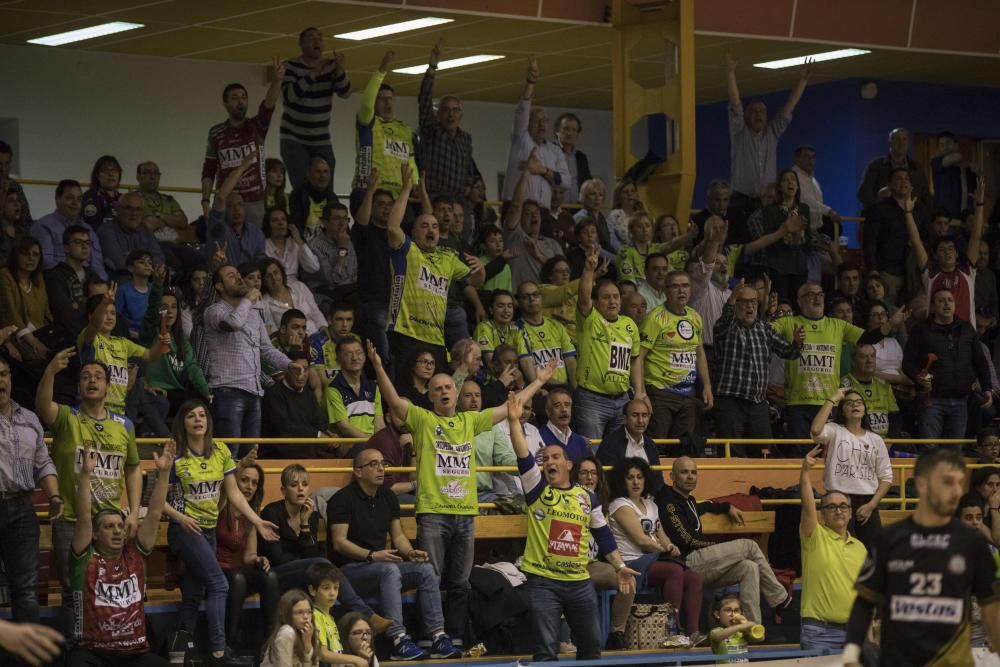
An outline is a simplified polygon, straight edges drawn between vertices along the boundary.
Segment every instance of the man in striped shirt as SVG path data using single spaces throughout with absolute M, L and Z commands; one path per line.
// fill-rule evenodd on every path
M 334 51 L 329 59 L 323 58 L 323 34 L 318 28 L 310 27 L 299 33 L 301 53 L 298 59 L 286 61 L 282 87 L 284 106 L 280 129 L 280 151 L 292 188 L 303 185 L 312 158 L 321 157 L 329 164 L 332 179 L 335 163 L 329 127 L 331 115 L 333 93 L 346 100 L 351 94 L 351 84 L 343 66 L 343 54 Z

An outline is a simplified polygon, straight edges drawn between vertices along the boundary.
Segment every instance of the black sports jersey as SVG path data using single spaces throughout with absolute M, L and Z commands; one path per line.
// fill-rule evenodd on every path
M 944 527 L 930 528 L 920 526 L 911 517 L 883 529 L 869 553 L 856 584 L 858 595 L 879 605 L 881 617 L 881 665 L 896 667 L 972 667 L 969 621 L 973 594 L 982 606 L 998 598 L 997 569 L 985 538 L 973 529 L 954 519 Z

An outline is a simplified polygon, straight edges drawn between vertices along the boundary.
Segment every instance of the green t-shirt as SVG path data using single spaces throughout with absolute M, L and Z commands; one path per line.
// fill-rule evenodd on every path
M 362 376 L 359 391 L 355 392 L 347 382 L 344 374 L 339 374 L 325 390 L 325 399 L 329 421 L 332 425 L 346 419 L 351 426 L 369 435 L 373 435 L 375 431 L 375 417 L 383 415 L 381 396 L 378 388 L 375 382 L 367 379 Z
M 613 322 L 606 320 L 593 306 L 586 318 L 577 310 L 578 363 L 577 380 L 580 387 L 596 393 L 617 396 L 629 390 L 631 363 L 639 354 L 641 337 L 638 327 L 631 318 L 621 315 Z
M 623 246 L 620 250 L 615 262 L 620 280 L 630 280 L 634 282 L 645 278 L 645 262 L 648 255 L 652 253 L 661 253 L 666 244 L 658 243 L 650 243 L 646 253 L 641 252 L 633 245 Z M 676 250 L 666 255 L 670 271 L 684 271 L 690 256 L 689 252 L 684 250 Z
M 820 405 L 838 389 L 840 374 L 840 363 L 844 342 L 856 343 L 864 332 L 861 328 L 832 317 L 813 319 L 799 316 L 779 318 L 771 323 L 772 327 L 789 341 L 793 340 L 795 326 L 802 326 L 805 331 L 805 339 L 799 357 L 787 360 L 785 382 L 786 400 L 789 405 Z
M 421 251 L 410 237 L 406 236 L 401 247 L 392 251 L 391 261 L 393 272 L 392 292 L 389 313 L 391 330 L 432 345 L 444 346 L 444 327 L 449 287 L 453 281 L 465 278 L 469 273 L 469 269 L 454 252 L 448 249 L 438 248 L 429 254 Z
M 860 381 L 852 374 L 847 374 L 841 378 L 841 387 L 853 389 L 863 396 L 872 431 L 883 437 L 887 436 L 889 429 L 889 415 L 899 410 L 891 385 L 878 377 L 874 377 L 867 383 Z
M 169 502 L 177 511 L 197 520 L 199 525 L 204 528 L 216 528 L 219 512 L 219 501 L 224 484 L 224 477 L 235 472 L 236 466 L 228 446 L 220 441 L 213 441 L 212 453 L 207 457 L 189 452 L 183 456 L 175 459 L 170 478 L 171 486 Z
M 697 353 L 702 344 L 703 325 L 701 317 L 692 307 L 686 307 L 681 315 L 673 313 L 664 304 L 655 308 L 647 315 L 642 328 L 642 347 L 648 350 L 643 367 L 645 384 L 662 391 L 689 396 L 693 396 L 697 372 Z
M 558 365 L 549 384 L 568 384 L 568 377 L 565 365 L 565 358 L 576 356 L 576 350 L 565 327 L 560 323 L 551 318 L 546 318 L 538 326 L 522 319 L 517 322 L 520 335 L 515 336 L 515 347 L 520 358 L 531 357 L 536 370 L 546 366 L 552 358 L 558 359 Z
M 126 395 L 128 390 L 128 359 L 134 357 L 143 357 L 146 352 L 146 348 L 124 337 L 97 334 L 91 344 L 83 344 L 83 331 L 76 340 L 81 357 L 81 363 L 96 360 L 106 365 L 110 373 L 107 396 L 105 402 L 107 409 L 124 415 Z
M 576 484 L 567 490 L 554 487 L 546 483 L 532 457 L 526 470 L 519 459 L 520 478 L 526 494 L 528 521 L 527 539 L 521 567 L 523 571 L 557 581 L 580 581 L 588 579 L 589 548 L 592 529 L 607 526 L 604 517 L 593 493 Z
M 485 281 L 480 288 L 482 291 L 505 290 L 513 292 L 512 274 L 509 262 L 504 268 L 492 277 Z M 479 258 L 480 262 L 484 267 L 492 261 L 490 258 L 483 256 Z
M 315 607 L 313 608 L 314 628 L 319 645 L 335 653 L 343 653 L 344 651 L 338 629 L 335 621 L 330 614 Z
M 97 465 L 90 477 L 93 515 L 104 509 L 121 509 L 121 497 L 123 492 L 125 467 L 139 464 L 134 427 L 131 421 L 125 416 L 109 411 L 103 420 L 95 420 L 79 409 L 59 404 L 56 418 L 51 427 L 53 439 L 52 458 L 58 473 L 59 492 L 64 501 L 64 521 L 75 522 L 77 518 L 75 507 L 77 478 L 85 445 L 89 445 L 98 455 Z
M 475 515 L 479 514 L 473 441 L 476 435 L 491 430 L 493 410 L 487 409 L 481 412 L 460 412 L 452 417 L 442 417 L 431 411 L 410 404 L 407 412 L 406 423 L 410 429 L 417 461 L 417 491 L 416 514 Z
M 747 640 L 743 632 L 739 631 L 727 638 L 722 640 L 717 640 L 712 637 L 723 628 L 715 628 L 710 634 L 711 645 L 713 654 L 733 656 L 746 656 L 749 652 Z M 718 661 L 718 664 L 727 664 L 750 663 L 749 658 L 745 657 L 736 657 Z
M 483 352 L 492 352 L 498 347 L 503 344 L 514 346 L 516 349 L 516 340 L 519 336 L 519 329 L 513 322 L 505 327 L 500 327 L 491 319 L 480 322 L 476 327 L 473 336 L 480 346 Z

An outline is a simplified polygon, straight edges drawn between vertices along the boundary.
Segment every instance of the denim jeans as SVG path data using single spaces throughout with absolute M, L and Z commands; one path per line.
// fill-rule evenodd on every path
M 307 577 L 307 569 L 316 562 L 329 562 L 324 557 L 313 557 L 297 559 L 271 568 L 278 578 L 280 589 L 283 593 L 295 587 L 307 591 L 309 583 Z M 367 618 L 375 612 L 361 598 L 354 589 L 349 580 L 342 579 L 337 599 L 339 603 L 343 605 L 350 611 L 357 611 Z
M 429 554 L 430 560 L 439 576 L 444 600 L 445 632 L 452 638 L 464 638 L 468 611 L 470 587 L 469 579 L 473 565 L 474 551 L 474 516 L 459 515 L 420 514 L 417 518 L 417 539 L 422 548 Z
M 607 434 L 621 426 L 624 422 L 623 410 L 629 399 L 628 393 L 623 393 L 616 397 L 599 394 L 579 387 L 574 391 L 573 402 L 573 430 L 589 440 L 605 438 Z M 598 448 L 595 444 L 590 446 L 592 454 Z
M 39 553 L 39 526 L 32 500 L 32 493 L 28 493 L 0 501 L 0 535 L 7 535 L 7 539 L 0 539 L 0 561 L 6 574 L 10 591 L 12 619 L 17 623 L 37 623 L 39 619 L 39 609 L 36 590 Z
M 561 630 L 561 617 L 565 617 L 577 647 L 577 660 L 596 659 L 600 657 L 601 644 L 597 610 L 597 601 L 595 588 L 589 579 L 578 581 L 558 581 L 528 573 L 525 588 L 533 605 L 533 624 L 535 649 L 533 659 L 537 661 L 557 661 Z
M 388 338 L 386 330 L 388 314 L 388 305 L 364 298 L 357 307 L 358 331 L 363 338 L 373 342 L 387 372 L 392 377 L 393 370 Z
M 170 551 L 181 559 L 185 566 L 181 588 L 182 594 L 180 617 L 184 629 L 192 635 L 196 634 L 199 606 L 204 597 L 210 649 L 217 652 L 226 648 L 225 621 L 226 607 L 229 585 L 216 557 L 216 538 L 215 529 L 202 528 L 202 534 L 191 533 L 175 522 L 170 522 L 168 529 L 168 544 Z
M 280 154 L 285 167 L 288 182 L 293 190 L 305 183 L 312 157 L 322 157 L 329 164 L 331 182 L 333 181 L 335 162 L 334 152 L 330 144 L 319 146 L 308 146 L 282 137 L 280 141 Z
M 459 306 L 450 306 L 446 308 L 444 333 L 445 339 L 445 346 L 449 351 L 458 341 L 470 336 L 468 321 L 468 317 L 464 308 Z
M 256 438 L 260 436 L 261 428 L 261 404 L 260 397 L 242 390 L 228 387 L 222 387 L 214 389 L 212 405 L 215 436 L 220 438 L 249 437 Z M 238 460 L 252 449 L 253 444 L 239 444 L 230 446 L 234 458 Z
M 786 407 L 787 437 L 799 439 L 810 438 L 811 423 L 821 406 L 817 405 L 790 405 Z M 785 445 L 778 447 L 784 457 L 801 458 L 811 450 L 813 445 Z
M 843 648 L 846 641 L 846 629 L 824 626 L 813 622 L 809 619 L 801 619 L 800 642 L 802 650 L 821 650 L 825 649 L 839 653 Z
M 431 563 L 404 562 L 398 563 L 372 562 L 355 562 L 346 564 L 341 568 L 344 575 L 360 595 L 371 595 L 377 593 L 379 597 L 379 612 L 394 621 L 387 633 L 391 639 L 407 632 L 403 624 L 403 614 L 401 596 L 402 590 L 416 586 L 419 591 L 418 597 L 422 619 L 429 637 L 445 628 L 440 593 L 440 580 Z
M 968 414 L 968 406 L 966 398 L 955 398 L 933 397 L 926 401 L 924 396 L 918 396 L 917 400 L 918 404 L 923 403 L 919 410 L 918 423 L 919 438 L 925 439 L 941 439 L 964 438 Z

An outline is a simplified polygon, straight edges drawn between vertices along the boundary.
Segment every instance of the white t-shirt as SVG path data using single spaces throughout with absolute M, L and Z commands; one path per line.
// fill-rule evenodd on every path
M 639 507 L 627 498 L 617 498 L 610 503 L 608 510 L 610 528 L 617 543 L 622 559 L 627 562 L 641 557 L 645 552 L 630 540 L 616 516 L 616 511 L 632 511 L 637 517 L 645 534 L 655 539 L 656 534 L 660 527 L 659 515 L 655 503 L 649 498 L 642 498 L 643 506 Z
M 829 421 L 824 427 L 817 441 L 825 447 L 825 461 L 824 482 L 827 491 L 838 491 L 846 494 L 873 495 L 881 481 L 892 482 L 892 473 L 887 448 L 882 438 L 869 430 L 860 437 L 854 435 L 843 426 Z
M 887 336 L 874 345 L 876 352 L 876 372 L 881 373 L 890 373 L 896 375 L 902 375 L 901 367 L 903 356 L 903 350 L 898 340 L 891 336 Z

